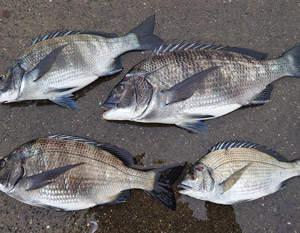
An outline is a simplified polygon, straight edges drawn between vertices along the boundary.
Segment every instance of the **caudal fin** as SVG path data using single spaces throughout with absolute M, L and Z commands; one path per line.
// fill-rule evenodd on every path
M 157 36 L 153 34 L 155 25 L 155 15 L 153 15 L 149 17 L 143 22 L 135 28 L 128 33 L 128 34 L 133 33 L 137 36 L 139 42 L 139 46 L 135 49 L 138 50 L 153 50 L 165 42 Z
M 300 159 L 296 159 L 298 160 L 295 160 L 292 162 L 294 166 L 295 170 L 295 175 L 293 176 L 300 176 Z
M 292 61 L 292 66 L 291 75 L 293 76 L 300 77 L 300 44 L 298 45 L 297 45 L 284 54 L 283 56 L 289 60 L 291 63 Z
M 167 207 L 172 210 L 176 210 L 176 201 L 172 187 L 172 185 L 178 178 L 182 172 L 185 166 L 185 164 L 175 164 L 177 165 L 172 165 L 164 167 L 158 168 L 154 170 L 156 174 L 155 179 L 154 189 L 151 191 L 147 191 L 148 193 L 158 200 Z

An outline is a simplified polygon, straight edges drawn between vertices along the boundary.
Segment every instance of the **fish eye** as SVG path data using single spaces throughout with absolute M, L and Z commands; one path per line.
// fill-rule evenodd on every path
M 0 77 L 0 81 L 2 81 L 6 78 L 6 74 L 1 74 Z
M 124 85 L 122 84 L 119 85 L 115 87 L 115 92 L 119 94 L 121 94 L 124 90 Z
M 3 159 L 1 160 L 0 161 L 0 168 L 4 168 L 6 164 L 5 160 Z
M 197 176 L 195 173 L 190 173 L 189 175 L 189 179 L 194 180 L 198 177 Z

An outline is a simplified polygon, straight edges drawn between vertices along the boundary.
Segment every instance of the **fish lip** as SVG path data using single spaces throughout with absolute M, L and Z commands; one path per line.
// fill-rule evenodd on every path
M 179 188 L 186 189 L 190 189 L 191 187 L 187 185 L 181 183 L 176 186 Z
M 101 109 L 105 112 L 108 111 L 112 109 L 117 105 L 109 103 L 108 103 L 104 103 L 101 105 Z

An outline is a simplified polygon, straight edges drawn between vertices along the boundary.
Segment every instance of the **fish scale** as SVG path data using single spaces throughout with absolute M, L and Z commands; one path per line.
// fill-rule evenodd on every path
M 119 192 L 123 189 L 120 186 L 125 183 L 126 179 L 124 175 L 129 174 L 139 176 L 138 172 L 132 169 L 129 169 L 123 166 L 117 168 L 113 167 L 109 167 L 99 164 L 99 162 L 115 165 L 121 165 L 121 161 L 117 159 L 110 154 L 106 152 L 99 153 L 93 146 L 74 142 L 72 140 L 62 144 L 60 140 L 55 140 L 49 143 L 48 139 L 41 139 L 41 140 L 34 142 L 34 150 L 42 150 L 45 154 L 45 156 L 51 156 L 52 154 L 53 159 L 47 160 L 47 164 L 46 164 L 38 170 L 48 170 L 58 166 L 56 165 L 62 166 L 69 163 L 81 162 L 85 162 L 85 159 L 93 159 L 95 163 L 91 163 L 84 169 L 79 167 L 65 173 L 55 180 L 55 185 L 51 185 L 44 188 L 52 195 L 48 195 L 49 200 L 55 200 L 65 198 L 72 201 L 72 193 L 71 195 L 67 192 L 62 195 L 55 192 L 61 184 L 64 184 L 66 179 L 73 176 L 80 180 L 70 183 L 69 190 L 74 194 L 80 193 L 80 197 L 85 196 L 85 199 L 90 199 L 90 195 L 92 194 L 94 188 L 98 186 L 98 190 L 102 186 L 106 186 L 101 179 L 94 180 L 94 176 L 104 177 L 105 171 L 111 173 L 110 182 L 115 183 L 115 186 L 107 187 L 106 189 L 106 194 L 110 195 L 113 193 Z M 87 171 L 91 173 L 87 182 L 80 178 L 88 175 Z M 142 176 L 146 182 L 151 179 L 151 175 L 146 178 Z M 62 153 L 60 148 L 67 148 L 66 151 Z M 139 188 L 140 184 L 135 184 L 134 188 Z M 147 184 L 142 184 L 142 188 L 147 187 Z M 82 155 L 85 155 L 88 154 L 87 158 L 83 158 Z M 118 171 L 120 171 L 121 175 L 117 175 Z M 27 174 L 31 176 L 36 174 Z M 91 179 L 97 182 L 91 182 Z M 55 158 L 59 158 L 59 161 Z
M 284 162 L 285 159 L 280 157 L 277 153 L 269 150 L 257 144 L 240 141 L 221 142 L 206 155 L 195 163 L 181 182 L 179 186 L 184 189 L 179 192 L 198 199 L 211 201 L 216 203 L 225 204 L 236 204 L 241 202 L 253 200 L 270 194 L 282 189 L 287 179 L 300 175 L 300 159 L 293 162 Z M 211 184 L 207 186 L 203 185 L 204 183 Z M 275 158 L 276 157 L 280 158 L 280 161 Z
M 56 135 L 46 138 L 40 138 L 24 144 L 16 149 L 10 154 L 0 160 L 0 190 L 21 201 L 32 205 L 49 208 L 53 208 L 67 211 L 83 209 L 106 203 L 116 204 L 125 202 L 128 197 L 128 190 L 133 189 L 141 189 L 148 193 L 161 202 L 169 208 L 174 210 L 176 204 L 172 186 L 184 168 L 183 164 L 147 170 L 140 170 L 133 167 L 133 157 L 127 152 L 118 147 L 107 144 L 98 143 L 84 138 L 61 135 Z
M 142 61 L 132 68 L 115 88 L 111 91 L 110 95 L 102 105 L 104 109 L 103 118 L 107 120 L 128 120 L 147 123 L 156 123 L 173 124 L 197 133 L 205 131 L 205 124 L 200 121 L 223 116 L 245 105 L 262 104 L 269 100 L 272 88 L 267 85 L 284 76 L 300 76 L 300 45 L 295 47 L 277 59 L 263 59 L 261 53 L 251 50 L 233 47 L 207 46 L 199 44 L 182 43 L 177 45 L 159 48 L 150 58 Z M 135 83 L 143 77 L 149 84 L 147 89 L 141 90 Z
M 37 37 L 11 65 L 3 76 L 4 78 L 0 82 L 0 102 L 6 103 L 27 100 L 35 100 L 48 99 L 53 102 L 67 108 L 78 108 L 78 106 L 72 98 L 72 94 L 90 84 L 100 77 L 115 74 L 122 70 L 120 55 L 133 50 L 151 50 L 163 43 L 161 39 L 153 34 L 155 21 L 155 16 L 150 16 L 142 23 L 125 35 L 121 37 L 117 37 L 117 35 L 97 32 L 81 31 L 58 31 Z

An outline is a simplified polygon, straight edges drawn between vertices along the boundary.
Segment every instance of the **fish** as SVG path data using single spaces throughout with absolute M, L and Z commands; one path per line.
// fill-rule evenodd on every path
M 172 124 L 195 133 L 207 133 L 208 129 L 204 121 L 225 115 L 243 106 L 265 104 L 270 98 L 272 87 L 271 83 L 284 76 L 300 76 L 300 45 L 296 46 L 278 58 L 274 59 L 266 59 L 267 54 L 244 48 L 183 42 L 178 44 L 163 45 L 156 49 L 151 56 L 135 65 L 111 91 L 106 101 L 102 105 L 104 120 L 125 120 L 146 123 Z
M 197 161 L 188 171 L 178 186 L 180 189 L 179 193 L 198 199 L 225 205 L 231 205 L 251 201 L 268 195 L 276 192 L 284 188 L 288 179 L 300 175 L 300 159 L 290 162 L 279 154 L 265 147 L 258 144 L 244 141 L 229 141 L 222 142 L 212 148 L 210 152 L 202 158 Z
M 179 176 L 184 168 L 185 164 L 179 164 L 166 166 L 153 169 L 142 169 L 134 167 L 134 159 L 130 153 L 116 146 L 108 144 L 104 144 L 83 138 L 65 135 L 53 135 L 48 137 L 40 138 L 33 140 L 22 145 L 17 148 L 8 155 L 0 159 L 0 190 L 11 197 L 29 205 L 64 211 L 72 211 L 90 208 L 97 205 L 108 204 L 117 204 L 125 202 L 129 196 L 129 189 L 142 189 L 167 207 L 172 210 L 176 210 L 176 202 L 172 186 Z
M 5 73 L 0 76 L 0 103 L 6 103 L 23 101 L 28 100 L 42 100 L 47 99 L 61 106 L 72 109 L 79 108 L 73 97 L 73 93 L 83 88 L 98 79 L 98 77 L 112 75 L 118 73 L 123 69 L 120 56 L 127 52 L 135 50 L 152 50 L 163 43 L 159 37 L 153 34 L 155 23 L 155 15 L 149 17 L 143 22 L 124 36 L 118 38 L 117 34 L 88 31 L 71 31 L 63 30 L 41 35 L 34 39 L 21 55 L 15 60 L 14 60 Z

